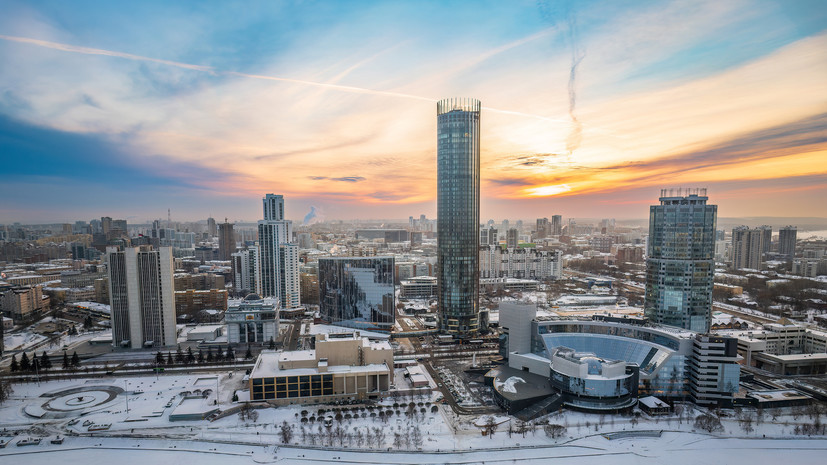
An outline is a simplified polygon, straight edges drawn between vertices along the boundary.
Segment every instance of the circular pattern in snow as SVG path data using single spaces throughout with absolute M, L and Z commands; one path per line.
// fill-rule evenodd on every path
M 58 392 L 53 393 L 53 398 L 42 404 L 42 408 L 47 411 L 58 412 L 70 412 L 83 410 L 92 407 L 96 407 L 112 401 L 119 394 L 123 392 L 123 389 L 113 386 L 88 386 L 90 387 L 73 388 Z

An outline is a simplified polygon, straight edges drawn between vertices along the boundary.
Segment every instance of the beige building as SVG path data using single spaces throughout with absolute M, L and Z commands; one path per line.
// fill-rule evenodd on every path
M 16 323 L 38 314 L 49 306 L 49 300 L 43 298 L 42 286 L 31 286 L 31 287 L 12 289 L 0 295 L 0 308 L 5 315 L 11 317 Z
M 198 290 L 221 289 L 225 289 L 225 281 L 222 275 L 207 273 L 192 274 L 186 273 L 178 273 L 174 275 L 174 283 L 175 291 Z
M 740 331 L 730 334 L 738 338 L 738 350 L 746 365 L 783 375 L 823 374 L 827 372 L 827 332 L 798 325 L 786 319 L 781 319 L 777 323 L 765 324 L 761 330 Z
M 372 342 L 356 333 L 330 335 L 324 334 L 317 335 L 315 350 L 279 352 L 262 351 L 250 375 L 249 383 L 251 400 L 266 400 L 278 405 L 328 402 L 336 400 L 358 400 L 384 397 L 393 382 L 393 351 L 388 341 Z
M 228 291 L 223 289 L 196 290 L 190 289 L 182 291 L 175 291 L 175 308 L 176 316 L 180 316 L 185 314 L 192 315 L 202 310 L 211 309 L 222 310 L 226 311 L 228 304 Z
M 95 280 L 94 285 L 95 294 L 94 301 L 100 303 L 109 304 L 108 276 L 104 278 L 98 279 Z

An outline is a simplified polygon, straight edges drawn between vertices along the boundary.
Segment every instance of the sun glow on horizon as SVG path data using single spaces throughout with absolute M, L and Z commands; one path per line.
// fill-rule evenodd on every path
M 549 185 L 530 188 L 524 190 L 529 196 L 533 196 L 537 197 L 542 196 L 552 196 L 568 192 L 572 190 L 570 186 L 566 184 L 559 184 L 557 185 Z

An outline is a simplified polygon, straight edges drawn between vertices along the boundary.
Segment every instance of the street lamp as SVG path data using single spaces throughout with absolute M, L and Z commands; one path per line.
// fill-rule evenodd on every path
M 127 381 L 126 379 L 124 380 L 125 386 L 125 390 L 126 404 L 126 408 L 127 414 L 129 413 L 128 398 L 128 390 Z

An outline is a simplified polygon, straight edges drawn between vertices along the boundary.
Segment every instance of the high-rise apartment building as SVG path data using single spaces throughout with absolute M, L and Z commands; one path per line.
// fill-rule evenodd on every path
M 105 235 L 109 236 L 111 231 L 112 225 L 112 218 L 110 217 L 101 217 L 100 223 L 101 227 L 101 232 Z
M 794 226 L 787 226 L 779 229 L 778 253 L 786 257 L 787 260 L 792 260 L 795 255 L 795 251 L 797 235 L 797 228 Z
M 210 217 L 207 220 L 207 232 L 209 236 L 210 237 L 214 237 L 216 236 L 218 231 L 217 226 L 217 224 L 214 218 Z
M 547 218 L 539 218 L 536 220 L 535 237 L 538 238 L 544 238 L 549 236 L 551 232 L 551 226 Z
M 766 230 L 761 228 L 752 229 L 746 226 L 740 226 L 733 229 L 732 234 L 732 246 L 731 250 L 732 264 L 732 268 L 737 270 L 744 269 L 753 269 L 758 270 L 762 268 L 764 244 Z
M 505 250 L 498 246 L 480 247 L 480 266 L 481 278 L 485 279 L 494 278 L 511 278 L 544 280 L 562 278 L 562 253 L 558 250 L 539 250 L 535 248 L 509 248 Z
M 698 189 L 682 195 L 680 190 L 662 189 L 659 204 L 650 207 L 649 236 L 647 251 L 647 277 L 644 309 L 647 317 L 658 323 L 684 328 L 703 333 L 709 332 L 711 317 L 712 293 L 714 278 L 714 252 L 717 205 L 707 205 L 706 189 Z
M 154 250 L 149 246 L 123 248 L 109 247 L 106 254 L 108 266 L 113 346 L 121 346 L 135 348 L 172 346 L 176 344 L 177 339 L 175 313 L 173 270 L 173 256 L 171 248 L 164 247 Z
M 228 223 L 227 219 L 225 217 L 225 222 L 219 225 L 219 260 L 231 260 L 231 257 L 236 248 L 235 237 L 233 229 L 233 224 Z
M 259 294 L 263 297 L 278 297 L 281 307 L 286 309 L 299 307 L 301 303 L 300 298 L 300 282 L 298 256 L 298 247 L 291 243 L 292 233 L 292 221 L 284 219 L 284 200 L 282 195 L 267 194 L 263 200 L 264 212 L 264 219 L 258 222 L 259 244 L 259 261 L 260 279 Z
M 437 233 L 438 247 L 438 300 L 441 331 L 462 335 L 478 332 L 480 328 L 479 295 L 479 218 L 480 183 L 480 101 L 473 99 L 446 99 L 437 103 L 438 221 Z
M 480 245 L 483 246 L 498 245 L 498 230 L 490 226 L 486 227 L 482 227 L 480 230 Z
M 771 249 L 772 237 L 772 227 L 768 225 L 763 225 L 756 228 L 762 231 L 762 254 L 769 253 Z
M 519 234 L 518 229 L 514 228 L 507 229 L 506 240 L 506 247 L 510 249 L 517 248 L 519 240 Z
M 394 261 L 393 257 L 335 257 L 333 258 L 320 258 L 318 279 L 320 312 L 322 319 L 336 325 L 379 331 L 390 331 L 395 322 Z
M 562 215 L 553 215 L 551 223 L 551 234 L 554 235 L 558 235 L 558 236 L 562 234 Z

